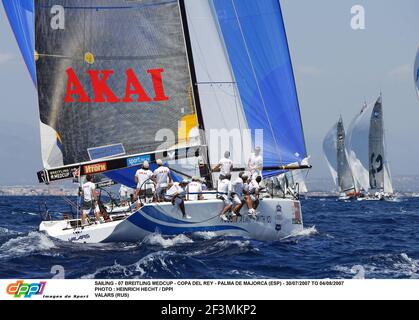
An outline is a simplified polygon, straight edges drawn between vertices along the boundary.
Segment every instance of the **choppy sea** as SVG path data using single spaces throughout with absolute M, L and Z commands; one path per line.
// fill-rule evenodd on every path
M 180 278 L 193 279 L 198 278 L 261 279 L 266 278 L 297 279 L 351 278 L 355 277 L 395 279 L 419 278 L 419 198 L 401 198 L 394 202 L 339 202 L 334 198 L 310 198 L 302 200 L 305 230 L 297 236 L 283 241 L 273 242 L 262 242 L 241 238 L 218 237 L 210 233 L 199 233 L 187 236 L 165 237 L 155 233 L 139 243 L 97 244 L 77 244 L 61 242 L 36 231 L 41 220 L 38 210 L 39 203 L 48 203 L 50 210 L 57 211 L 63 210 L 68 211 L 68 207 L 60 197 L 0 197 L 0 278 L 52 278 L 58 270 L 64 270 L 65 278 Z

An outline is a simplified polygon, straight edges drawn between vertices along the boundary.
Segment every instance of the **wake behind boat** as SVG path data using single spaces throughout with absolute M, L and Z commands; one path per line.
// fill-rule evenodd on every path
M 141 208 L 108 213 L 104 223 L 91 223 L 82 227 L 79 205 L 75 217 L 63 216 L 57 221 L 43 221 L 39 228 L 51 236 L 67 241 L 84 242 L 136 241 L 153 232 L 169 235 L 207 231 L 219 234 L 237 235 L 263 240 L 277 240 L 302 230 L 303 224 L 298 192 L 267 192 L 260 194 L 256 217 L 249 217 L 243 208 L 242 217 L 225 221 L 220 214 L 226 202 L 215 197 L 219 174 L 212 171 L 225 149 L 231 151 L 235 174 L 248 169 L 250 176 L 263 175 L 266 184 L 276 188 L 275 178 L 288 171 L 312 168 L 305 161 L 307 154 L 293 72 L 280 5 L 276 0 L 247 1 L 201 0 L 180 0 L 112 1 L 92 0 L 87 7 L 84 1 L 74 0 L 74 6 L 63 0 L 38 0 L 13 3 L 11 7 L 5 1 L 5 8 L 38 93 L 43 164 L 45 169 L 37 173 L 39 181 L 47 184 L 57 181 L 76 178 L 81 184 L 84 176 L 100 174 L 128 187 L 137 188 L 133 177 L 144 161 L 154 166 L 159 160 L 172 170 L 175 182 L 194 175 L 205 180 L 210 194 L 203 193 L 204 200 L 185 202 L 188 219 L 180 211 L 179 206 L 166 202 L 145 203 Z M 263 163 L 259 169 L 250 167 L 248 160 L 252 150 L 261 146 Z

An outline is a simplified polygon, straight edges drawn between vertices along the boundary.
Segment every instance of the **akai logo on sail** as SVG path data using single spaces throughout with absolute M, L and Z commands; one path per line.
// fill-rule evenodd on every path
M 64 103 L 71 103 L 75 102 L 82 103 L 130 103 L 139 102 L 139 103 L 168 101 L 169 97 L 166 96 L 163 82 L 163 77 L 164 69 L 151 69 L 146 71 L 151 79 L 154 88 L 153 97 L 151 97 L 151 93 L 147 93 L 138 79 L 133 69 L 129 69 L 125 71 L 126 82 L 125 83 L 125 93 L 123 97 L 118 97 L 107 82 L 114 74 L 114 70 L 87 70 L 86 73 L 90 80 L 91 86 L 93 90 L 93 96 L 89 96 L 78 77 L 73 68 L 66 69 L 67 79 L 67 87 L 66 94 L 64 98 Z
M 6 290 L 7 294 L 12 295 L 16 298 L 30 298 L 34 295 L 42 295 L 44 291 L 46 284 L 46 282 L 32 283 L 26 283 L 22 280 L 17 281 L 17 282 L 9 284 Z

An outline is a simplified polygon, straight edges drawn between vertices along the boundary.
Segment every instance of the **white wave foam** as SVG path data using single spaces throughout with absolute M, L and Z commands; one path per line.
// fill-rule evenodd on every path
M 206 240 L 210 240 L 218 236 L 217 235 L 215 232 L 195 232 L 193 235 L 199 238 Z
M 9 240 L 0 246 L 0 258 L 4 258 L 28 255 L 35 252 L 41 252 L 50 250 L 57 247 L 56 246 L 53 241 L 44 234 L 39 232 L 31 232 L 24 236 L 20 236 Z
M 9 228 L 0 227 L 0 235 L 12 235 L 21 234 L 18 232 L 13 230 L 7 229 Z
M 362 272 L 363 276 L 368 279 L 372 279 L 385 276 L 387 278 L 408 277 L 414 279 L 419 279 L 419 261 L 411 258 L 405 253 L 395 255 L 393 254 L 380 255 L 371 258 L 375 261 L 371 262 L 373 263 L 350 267 L 339 265 L 330 268 L 335 271 L 354 276 L 355 277 Z
M 34 216 L 38 216 L 40 214 L 38 213 L 31 212 L 21 211 L 12 211 L 11 214 L 14 215 L 22 214 Z
M 144 239 L 143 243 L 162 246 L 163 248 L 167 248 L 175 246 L 181 244 L 193 243 L 193 240 L 187 237 L 186 235 L 182 234 L 176 236 L 172 238 L 165 238 L 160 234 L 151 234 Z
M 115 265 L 98 268 L 95 272 L 81 277 L 83 279 L 93 279 L 97 276 L 102 276 L 102 273 L 106 273 L 111 275 L 115 275 L 115 278 L 120 278 L 122 273 L 126 277 L 142 277 L 150 272 L 154 273 L 158 272 L 157 266 L 164 270 L 169 272 L 174 275 L 178 275 L 178 272 L 175 272 L 169 268 L 173 266 L 173 262 L 169 260 L 166 261 L 166 258 L 175 254 L 167 251 L 159 251 L 147 255 L 142 258 L 138 261 L 132 264 L 124 266 L 120 264 L 115 261 L 114 264 Z
M 290 235 L 284 238 L 283 240 L 296 237 L 310 237 L 310 236 L 319 234 L 319 233 L 315 226 L 311 226 L 313 227 L 305 228 L 303 230 L 294 232 Z
M 246 241 L 238 240 L 231 241 L 229 240 L 222 240 L 224 241 L 217 242 L 214 246 L 226 248 L 231 246 L 234 245 L 240 248 L 241 249 L 245 248 L 249 248 L 250 242 L 251 241 L 245 240 Z

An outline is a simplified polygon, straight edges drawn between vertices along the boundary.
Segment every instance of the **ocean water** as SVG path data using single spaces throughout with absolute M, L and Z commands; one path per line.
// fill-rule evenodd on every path
M 47 202 L 52 211 L 68 210 L 67 206 L 60 197 L 0 197 L 0 278 L 52 278 L 55 274 L 54 270 L 64 268 L 65 278 L 192 278 L 250 278 L 311 279 L 364 277 L 368 279 L 406 279 L 419 277 L 419 198 L 401 198 L 395 202 L 338 202 L 333 198 L 309 198 L 302 201 L 305 230 L 298 236 L 279 242 L 262 242 L 240 238 L 218 237 L 210 233 L 164 237 L 158 234 L 153 234 L 143 241 L 136 243 L 102 244 L 74 244 L 57 241 L 36 230 L 41 220 L 38 211 L 39 203 Z

